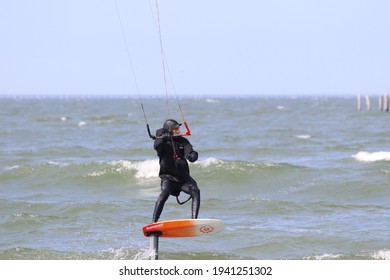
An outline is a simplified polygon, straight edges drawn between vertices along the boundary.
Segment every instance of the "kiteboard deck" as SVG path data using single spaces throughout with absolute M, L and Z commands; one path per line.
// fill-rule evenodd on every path
M 192 237 L 213 234 L 222 231 L 224 227 L 222 220 L 216 219 L 180 219 L 178 220 L 169 220 L 148 224 L 143 226 L 143 230 L 144 236 L 148 236 L 157 235 L 160 237 Z

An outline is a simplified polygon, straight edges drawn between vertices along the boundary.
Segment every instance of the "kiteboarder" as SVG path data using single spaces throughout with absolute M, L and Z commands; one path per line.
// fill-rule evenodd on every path
M 197 219 L 200 206 L 200 191 L 195 180 L 190 175 L 189 166 L 187 160 L 194 163 L 198 158 L 198 153 L 193 148 L 191 144 L 186 138 L 181 136 L 180 129 L 180 124 L 175 120 L 169 119 L 164 122 L 163 127 L 157 130 L 154 142 L 154 148 L 157 152 L 160 167 L 159 176 L 161 179 L 161 192 L 156 202 L 153 214 L 153 222 L 157 222 L 162 212 L 165 203 L 169 196 L 170 195 L 176 196 L 178 203 L 181 204 L 185 203 L 178 200 L 179 193 L 183 191 L 191 196 L 187 201 L 192 197 L 192 208 L 191 215 L 192 219 Z

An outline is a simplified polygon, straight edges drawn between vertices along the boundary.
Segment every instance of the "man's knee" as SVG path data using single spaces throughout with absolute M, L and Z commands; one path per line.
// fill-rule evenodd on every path
M 195 185 L 190 185 L 189 187 L 190 193 L 191 191 L 192 196 L 198 196 L 200 195 L 200 191 L 198 187 Z
M 166 190 L 162 190 L 162 191 L 159 196 L 158 199 L 160 201 L 161 201 L 165 202 L 168 198 L 170 194 L 170 192 Z

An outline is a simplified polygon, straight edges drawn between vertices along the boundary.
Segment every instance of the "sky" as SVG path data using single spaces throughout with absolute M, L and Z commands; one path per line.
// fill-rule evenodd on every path
M 390 90 L 390 15 L 390 0 L 166 0 L 158 0 L 161 35 L 166 62 L 167 89 L 165 85 L 159 37 L 156 25 L 157 17 L 155 0 L 0 0 L 0 95 L 40 95 L 61 96 L 65 95 L 142 96 L 159 96 L 169 94 L 179 96 L 235 96 L 332 95 L 381 94 Z

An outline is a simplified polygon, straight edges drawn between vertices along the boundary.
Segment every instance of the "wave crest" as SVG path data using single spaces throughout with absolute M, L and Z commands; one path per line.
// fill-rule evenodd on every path
M 362 162 L 373 162 L 386 161 L 390 161 L 390 152 L 381 151 L 377 152 L 371 152 L 361 151 L 356 154 L 352 156 L 355 160 Z

